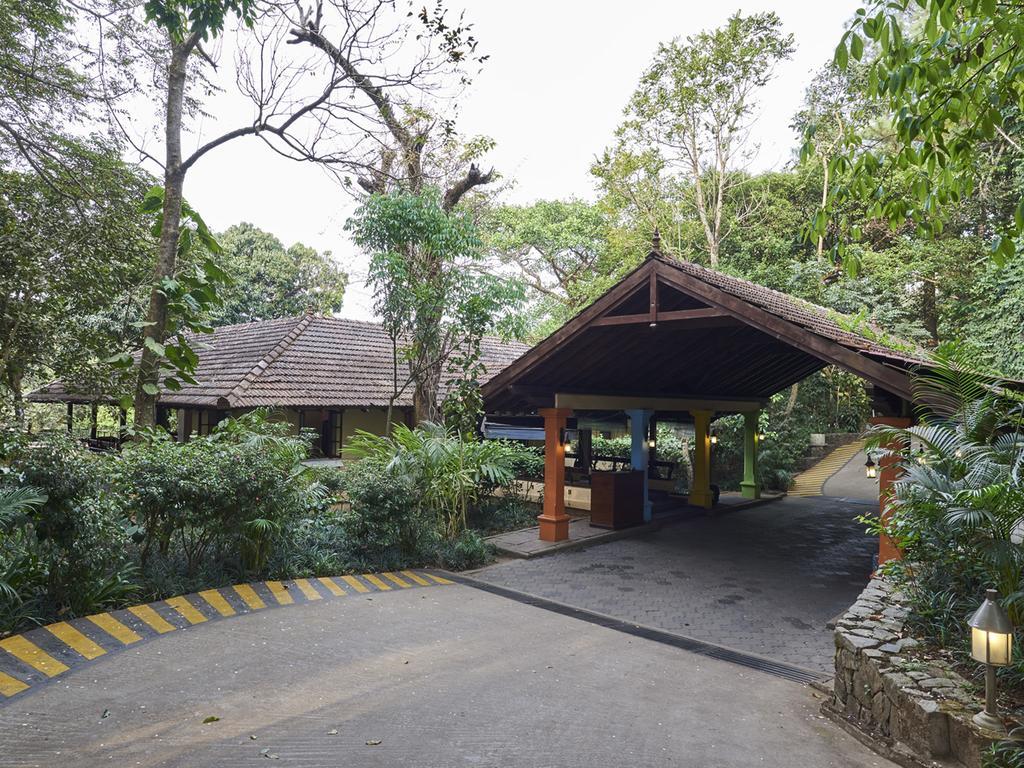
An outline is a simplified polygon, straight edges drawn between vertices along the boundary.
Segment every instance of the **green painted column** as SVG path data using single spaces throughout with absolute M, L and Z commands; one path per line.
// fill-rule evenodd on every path
M 741 483 L 742 495 L 749 499 L 756 499 L 760 497 L 760 489 L 758 483 L 758 473 L 757 462 L 759 445 L 758 444 L 758 431 L 759 411 L 744 412 L 744 476 Z

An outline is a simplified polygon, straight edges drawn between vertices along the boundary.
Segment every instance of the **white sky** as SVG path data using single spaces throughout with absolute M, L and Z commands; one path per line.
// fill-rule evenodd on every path
M 486 161 L 516 183 L 506 196 L 506 202 L 527 203 L 540 199 L 575 197 L 593 199 L 594 189 L 588 170 L 593 159 L 610 143 L 624 106 L 659 42 L 720 26 L 734 12 L 776 11 L 797 42 L 796 54 L 778 68 L 775 80 L 761 92 L 761 116 L 754 133 L 761 148 L 754 169 L 780 168 L 791 159 L 797 139 L 788 126 L 815 71 L 830 59 L 845 22 L 860 4 L 857 0 L 781 0 L 749 3 L 634 0 L 628 4 L 578 0 L 520 0 L 514 4 L 483 0 L 463 0 L 467 21 L 473 22 L 481 52 L 492 56 L 461 101 L 460 133 L 490 135 L 499 144 Z M 279 236 L 286 246 L 298 241 L 322 250 L 331 250 L 352 278 L 341 315 L 356 318 L 372 317 L 372 301 L 363 283 L 366 261 L 348 241 L 342 227 L 353 206 L 350 198 L 318 168 L 279 158 L 254 138 L 227 144 L 204 157 L 189 173 L 184 194 L 216 231 L 245 220 Z M 232 128 L 231 120 L 222 120 L 215 128 Z M 247 116 L 241 113 L 234 121 L 244 124 Z M 204 132 L 212 135 L 214 126 L 206 124 Z

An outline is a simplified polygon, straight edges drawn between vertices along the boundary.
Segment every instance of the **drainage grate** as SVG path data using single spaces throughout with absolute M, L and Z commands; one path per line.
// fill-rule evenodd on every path
M 692 638 L 628 622 L 598 613 L 574 607 L 518 591 L 480 581 L 457 574 L 446 574 L 447 577 L 461 584 L 509 599 L 603 627 L 675 647 L 689 652 L 746 667 L 792 681 L 807 684 L 820 683 L 829 679 L 828 675 L 791 664 L 775 661 Z

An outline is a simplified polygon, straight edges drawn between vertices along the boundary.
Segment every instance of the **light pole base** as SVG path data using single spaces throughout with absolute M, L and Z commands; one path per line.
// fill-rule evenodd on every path
M 977 725 L 987 730 L 1000 734 L 1006 734 L 1006 729 L 1001 719 L 988 713 L 984 709 L 973 716 L 973 722 Z

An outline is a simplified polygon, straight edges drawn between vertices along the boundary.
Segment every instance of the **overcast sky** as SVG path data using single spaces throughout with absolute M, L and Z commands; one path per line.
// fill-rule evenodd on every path
M 486 162 L 516 182 L 506 195 L 507 202 L 527 203 L 540 199 L 576 197 L 593 200 L 594 190 L 588 169 L 594 157 L 609 144 L 624 106 L 660 42 L 720 26 L 733 12 L 776 11 L 797 42 L 794 57 L 778 67 L 775 80 L 764 89 L 755 137 L 760 146 L 756 169 L 781 168 L 791 160 L 797 139 L 788 126 L 815 71 L 830 59 L 845 22 L 860 4 L 854 0 L 782 0 L 748 3 L 638 0 L 612 3 L 601 0 L 520 0 L 514 4 L 484 0 L 463 0 L 467 20 L 473 22 L 481 51 L 491 57 L 462 100 L 460 132 L 493 136 L 498 145 Z M 287 245 L 299 241 L 322 250 L 330 250 L 352 277 L 342 316 L 371 318 L 372 303 L 364 286 L 365 260 L 348 241 L 341 227 L 352 208 L 351 200 L 317 168 L 284 160 L 263 147 L 258 140 L 238 140 L 202 158 L 188 176 L 185 194 L 217 230 L 245 220 L 277 235 Z

